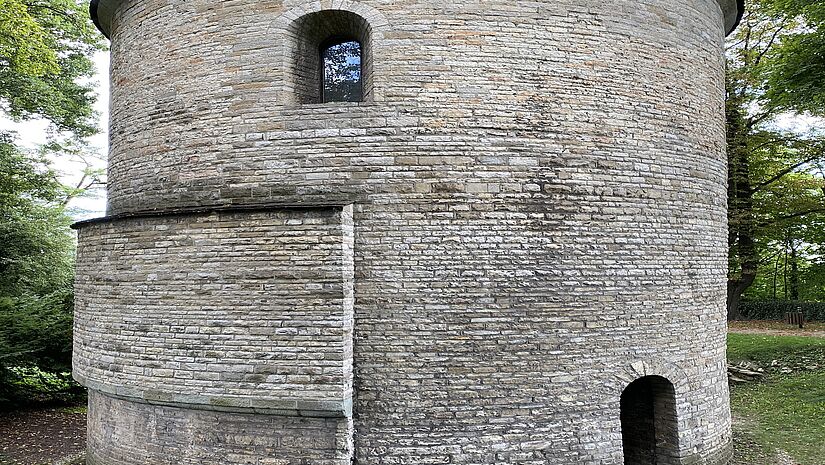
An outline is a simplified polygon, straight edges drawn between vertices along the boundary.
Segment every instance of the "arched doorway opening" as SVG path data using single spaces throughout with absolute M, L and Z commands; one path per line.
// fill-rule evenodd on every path
M 674 385 L 662 376 L 648 376 L 634 381 L 623 392 L 621 398 L 621 423 L 625 465 L 680 465 L 679 454 L 678 427 Z

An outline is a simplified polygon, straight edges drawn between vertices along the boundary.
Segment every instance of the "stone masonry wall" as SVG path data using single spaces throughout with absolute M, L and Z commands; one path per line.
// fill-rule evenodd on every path
M 279 205 L 352 205 L 353 321 L 353 452 L 357 464 L 623 464 L 619 398 L 633 380 L 656 374 L 674 383 L 680 459 L 686 464 L 722 464 L 730 455 L 730 418 L 725 370 L 726 166 L 724 147 L 723 13 L 717 0 L 561 0 L 550 2 L 395 0 L 286 0 L 280 1 L 122 0 L 112 20 L 112 102 L 109 213 L 115 215 L 180 208 Z M 127 220 L 82 227 L 80 253 L 96 257 L 80 265 L 78 300 L 89 306 L 127 308 L 139 315 L 114 333 L 141 325 L 144 305 L 154 319 L 166 312 L 148 301 L 131 307 L 135 272 L 150 265 L 168 268 L 173 279 L 160 281 L 157 289 L 194 304 L 173 317 L 186 319 L 207 307 L 263 299 L 257 287 L 224 296 L 194 293 L 201 281 L 174 277 L 192 266 L 164 255 L 124 254 L 112 268 L 117 279 L 108 283 L 94 265 L 123 245 L 106 237 L 150 243 L 167 241 L 166 220 Z M 369 27 L 370 102 L 300 105 L 290 85 L 296 25 L 303 16 L 323 10 L 343 10 L 363 18 Z M 252 403 L 267 393 L 241 387 L 244 379 L 193 388 L 189 380 L 174 380 L 173 376 L 135 378 L 147 388 L 159 383 L 173 393 L 231 389 Z M 255 221 L 234 219 L 231 233 L 251 235 L 242 256 L 271 248 L 268 237 L 289 227 L 257 228 Z M 125 375 L 108 367 L 132 356 L 128 346 L 105 348 L 94 379 L 115 385 Z M 324 377 L 312 372 L 301 395 L 325 397 L 330 393 Z M 98 323 L 80 318 L 78 353 L 96 341 L 82 332 Z M 151 338 L 163 353 L 186 356 L 172 340 Z M 287 337 L 259 352 L 274 353 L 293 342 Z M 184 448 L 175 432 L 167 432 L 170 451 Z M 332 308 L 324 293 L 307 308 Z M 124 365 L 153 370 L 140 355 Z M 284 458 L 288 464 L 316 463 L 310 458 Z M 209 224 L 183 226 L 187 237 Z M 299 296 L 313 297 L 317 289 L 296 288 Z M 286 393 L 294 388 L 274 385 L 267 390 Z M 241 317 L 230 326 L 250 327 Z M 221 447 L 201 442 L 189 448 Z M 297 243 L 297 257 L 309 252 Z M 213 430 L 229 434 L 235 425 Z
M 89 387 L 112 394 L 125 395 L 150 401 L 208 405 L 214 407 L 312 411 L 342 416 L 350 409 L 352 365 L 351 227 L 346 226 L 350 216 L 339 208 L 178 215 L 170 217 L 129 219 L 81 228 L 76 291 L 74 375 Z
M 284 465 L 301 464 L 324 465 L 349 465 L 350 452 L 346 447 L 350 427 L 347 420 L 336 418 L 309 418 L 198 410 L 137 403 L 113 398 L 90 390 L 89 399 L 89 421 L 94 427 L 89 429 L 87 465 L 128 465 L 132 464 L 175 465 L 224 465 L 229 463 L 248 465 Z

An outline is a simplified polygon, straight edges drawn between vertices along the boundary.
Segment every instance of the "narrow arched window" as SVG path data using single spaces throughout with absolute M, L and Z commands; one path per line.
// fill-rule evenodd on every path
M 323 44 L 320 51 L 322 68 L 320 73 L 322 77 L 321 97 L 323 103 L 332 102 L 359 102 L 363 100 L 362 79 L 362 48 L 359 41 L 343 39 L 332 39 Z
M 373 102 L 373 53 L 374 45 L 369 24 L 366 19 L 350 11 L 338 10 L 322 10 L 317 12 L 309 13 L 295 20 L 289 29 L 287 45 L 292 57 L 290 70 L 285 77 L 286 101 L 302 104 L 314 104 L 334 102 Z

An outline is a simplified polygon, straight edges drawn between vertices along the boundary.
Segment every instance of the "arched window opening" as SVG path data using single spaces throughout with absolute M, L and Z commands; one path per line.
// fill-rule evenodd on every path
M 285 86 L 289 90 L 288 101 L 300 104 L 313 104 L 335 102 L 355 102 L 370 101 L 372 97 L 372 71 L 371 48 L 372 40 L 370 24 L 362 17 L 349 11 L 339 10 L 322 10 L 298 18 L 291 27 L 288 35 L 292 59 L 291 68 L 285 79 Z
M 678 429 L 674 387 L 667 379 L 657 376 L 648 376 L 635 381 L 626 388 L 621 397 L 621 424 L 625 465 L 676 465 L 680 463 L 679 454 Z
M 362 93 L 361 45 L 357 40 L 339 39 L 327 42 L 321 49 L 322 72 L 322 93 L 321 97 L 322 103 L 335 102 L 362 102 Z

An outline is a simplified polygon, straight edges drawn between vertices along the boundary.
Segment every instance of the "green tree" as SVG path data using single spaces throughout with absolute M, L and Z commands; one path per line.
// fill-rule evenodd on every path
M 765 3 L 766 12 L 773 17 L 780 18 L 786 26 L 781 35 L 781 45 L 771 51 L 770 60 L 766 63 L 765 78 L 770 84 L 766 88 L 765 99 L 778 109 L 794 112 L 805 112 L 822 115 L 825 108 L 825 87 L 822 80 L 825 75 L 825 11 L 825 3 L 821 0 L 773 0 Z
M 17 146 L 14 135 L 0 132 L 0 403 L 30 401 L 34 391 L 56 386 L 63 389 L 69 386 L 60 373 L 70 370 L 74 236 L 69 228 L 71 221 L 65 210 L 67 202 L 99 178 L 99 173 L 89 170 L 77 186 L 63 186 L 47 161 L 46 153 L 52 156 L 78 155 L 86 151 L 85 138 L 97 132 L 97 116 L 92 108 L 96 97 L 91 81 L 94 68 L 90 57 L 102 47 L 102 39 L 88 18 L 86 0 L 0 0 L 0 110 L 5 117 L 17 121 L 47 119 L 53 128 L 40 150 L 24 150 Z
M 97 131 L 96 116 L 92 106 L 97 96 L 91 84 L 83 83 L 93 76 L 94 67 L 90 58 L 95 51 L 103 48 L 101 37 L 88 18 L 87 1 L 63 0 L 0 0 L 0 108 L 7 116 L 17 120 L 46 118 L 59 130 L 81 137 L 92 135 Z
M 69 229 L 70 221 L 62 206 L 67 191 L 44 159 L 37 159 L 22 152 L 7 138 L 0 140 L 0 296 L 10 296 L 26 294 L 46 294 L 54 290 L 70 285 L 72 277 L 73 238 Z
M 803 56 L 819 53 L 817 44 L 825 38 L 825 29 L 815 13 L 821 11 L 825 1 L 755 0 L 748 3 L 748 9 L 741 25 L 729 42 L 726 105 L 729 176 L 729 226 L 730 270 L 728 282 L 728 315 L 732 320 L 739 317 L 738 306 L 743 294 L 754 282 L 763 266 L 768 247 L 778 231 L 790 231 L 801 222 L 813 222 L 825 212 L 824 179 L 811 173 L 817 163 L 825 159 L 825 140 L 819 133 L 803 134 L 778 129 L 778 120 L 789 115 L 825 115 L 825 102 L 817 103 L 824 75 L 817 70 L 809 71 L 800 60 Z
M 34 373 L 52 372 L 61 373 L 70 371 L 72 306 L 72 276 L 74 239 L 68 227 L 71 220 L 65 213 L 63 206 L 68 190 L 60 183 L 46 161 L 20 151 L 8 136 L 0 137 L 0 404 L 30 401 L 34 395 L 21 378 L 19 367 L 38 368 Z M 59 380 L 62 386 L 69 387 L 64 380 Z

